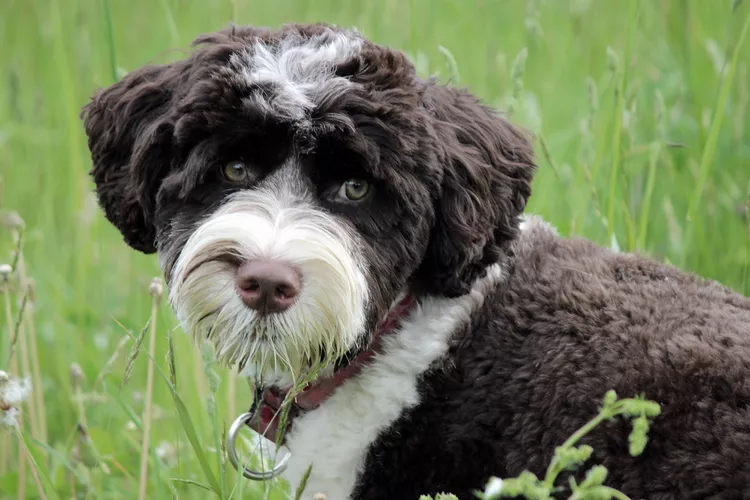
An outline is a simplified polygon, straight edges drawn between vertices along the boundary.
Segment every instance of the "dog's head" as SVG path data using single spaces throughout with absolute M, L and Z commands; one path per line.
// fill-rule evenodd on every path
M 250 366 L 256 375 L 298 374 L 321 358 L 336 359 L 368 344 L 373 329 L 403 292 L 455 296 L 466 293 L 489 265 L 502 259 L 518 231 L 519 217 L 529 196 L 534 167 L 532 148 L 525 134 L 466 92 L 421 79 L 402 53 L 370 42 L 356 33 L 325 25 L 289 25 L 277 30 L 236 28 L 200 37 L 192 54 L 175 63 L 142 67 L 95 95 L 82 112 L 93 161 L 92 173 L 102 208 L 130 246 L 145 253 L 158 252 L 174 309 L 183 326 L 198 338 L 209 338 L 223 362 Z

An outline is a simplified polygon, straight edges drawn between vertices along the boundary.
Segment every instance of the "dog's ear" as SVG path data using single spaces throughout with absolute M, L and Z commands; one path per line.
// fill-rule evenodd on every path
M 169 167 L 171 143 L 174 126 L 169 116 L 175 91 L 186 70 L 185 61 L 172 64 L 145 66 L 128 74 L 118 82 L 96 93 L 81 112 L 93 164 L 91 172 L 99 201 L 108 220 L 120 230 L 127 244 L 144 253 L 155 253 L 155 229 L 152 222 L 154 201 L 159 179 L 164 176 Z
M 431 85 L 425 93 L 425 104 L 434 117 L 439 159 L 443 164 L 442 194 L 437 201 L 435 213 L 436 220 L 427 251 L 419 272 L 419 281 L 429 293 L 451 296 L 466 294 L 475 280 L 483 275 L 487 266 L 502 259 L 519 230 L 520 216 L 531 193 L 531 184 L 536 168 L 532 143 L 526 132 L 510 123 L 466 91 L 439 85 Z

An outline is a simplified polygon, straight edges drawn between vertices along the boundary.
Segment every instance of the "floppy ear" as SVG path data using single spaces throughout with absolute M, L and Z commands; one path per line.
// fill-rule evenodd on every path
M 159 179 L 169 170 L 171 142 L 174 126 L 169 116 L 175 90 L 184 71 L 184 62 L 175 64 L 146 66 L 128 74 L 120 81 L 94 95 L 81 113 L 93 164 L 91 172 L 100 204 L 108 220 L 119 229 L 128 245 L 144 253 L 155 253 L 155 229 L 152 222 L 154 201 Z
M 484 275 L 487 266 L 500 260 L 507 254 L 511 242 L 517 236 L 520 216 L 531 193 L 531 184 L 536 168 L 532 144 L 525 132 L 511 124 L 498 114 L 483 105 L 467 91 L 433 84 L 427 91 L 424 101 L 433 114 L 443 169 L 442 193 L 437 201 L 436 220 L 426 254 L 419 272 L 420 282 L 430 293 L 451 296 L 468 293 L 474 280 Z

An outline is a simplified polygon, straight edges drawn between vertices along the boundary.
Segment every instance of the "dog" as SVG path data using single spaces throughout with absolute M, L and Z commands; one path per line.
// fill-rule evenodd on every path
M 593 447 L 591 460 L 610 469 L 606 484 L 636 499 L 750 498 L 750 300 L 717 283 L 635 254 L 619 253 L 582 239 L 561 237 L 549 223 L 525 211 L 536 167 L 532 136 L 465 90 L 420 77 L 403 53 L 368 40 L 358 32 L 326 24 L 289 24 L 278 28 L 234 27 L 198 37 L 190 54 L 174 63 L 145 65 L 94 95 L 81 112 L 93 164 L 91 172 L 102 211 L 133 250 L 157 254 L 178 322 L 198 341 L 212 343 L 217 360 L 258 381 L 262 390 L 253 427 L 283 441 L 290 453 L 284 476 L 295 489 L 308 470 L 306 494 L 323 493 L 330 499 L 412 499 L 445 491 L 469 499 L 493 477 L 513 477 L 527 469 L 541 477 L 559 445 L 596 414 L 608 389 L 625 398 L 640 395 L 659 403 L 662 413 L 653 421 L 646 450 L 635 458 L 627 452 L 630 423 L 620 418 L 605 422 L 580 441 Z M 281 432 L 274 419 L 295 384 L 309 379 L 304 391 L 294 395 L 289 425 Z

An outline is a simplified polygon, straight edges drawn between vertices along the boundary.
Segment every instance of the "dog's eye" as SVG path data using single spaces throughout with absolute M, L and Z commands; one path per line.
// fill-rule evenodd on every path
M 223 173 L 227 180 L 234 183 L 239 183 L 246 182 L 250 176 L 249 168 L 245 163 L 237 161 L 231 161 L 224 166 Z
M 343 183 L 339 189 L 338 194 L 339 197 L 352 201 L 360 201 L 370 192 L 370 184 L 365 179 L 348 179 Z

